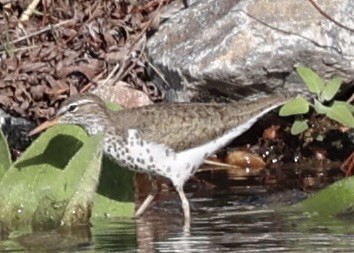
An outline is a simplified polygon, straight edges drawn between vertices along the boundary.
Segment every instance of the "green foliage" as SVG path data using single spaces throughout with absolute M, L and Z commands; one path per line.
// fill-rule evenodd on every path
M 0 224 L 7 229 L 15 229 L 24 225 L 30 225 L 34 228 L 52 228 L 60 225 L 73 226 L 88 223 L 91 211 L 94 217 L 120 216 L 132 217 L 134 209 L 134 185 L 132 172 L 111 165 L 103 164 L 101 174 L 105 176 L 99 181 L 102 159 L 102 135 L 88 137 L 82 129 L 76 126 L 60 125 L 49 129 L 38 138 L 6 172 L 0 183 Z M 104 187 L 109 184 L 110 190 Z
M 307 120 L 300 119 L 296 119 L 293 124 L 291 128 L 291 134 L 296 135 L 300 134 L 301 133 L 307 129 L 308 129 L 308 127 Z
M 330 107 L 329 107 L 326 113 L 327 117 L 328 117 L 346 126 L 350 127 L 354 127 L 354 119 L 352 113 L 348 107 L 346 105 L 342 104 L 334 104 Z
M 304 114 L 308 113 L 309 109 L 309 104 L 305 99 L 301 97 L 298 97 L 288 102 L 280 109 L 279 114 L 281 116 L 286 116 L 300 114 Z
M 7 141 L 4 135 L 0 129 L 0 180 L 11 165 L 12 164 L 10 151 L 8 147 Z
M 325 84 L 323 80 L 318 74 L 314 72 L 310 69 L 302 66 L 297 66 L 296 68 L 297 72 L 303 80 L 307 86 L 310 91 L 315 94 L 320 95 L 325 85 Z
M 340 78 L 334 78 L 330 80 L 326 86 L 325 86 L 320 95 L 320 100 L 321 102 L 328 101 L 332 100 L 336 94 L 338 92 L 342 82 L 342 79 Z
M 314 195 L 299 203 L 295 205 L 290 207 L 291 210 L 296 211 L 304 212 L 318 216 L 323 217 L 331 217 L 343 215 L 350 212 L 353 213 L 354 185 L 354 177 L 349 177 L 342 180 L 336 182 Z
M 302 66 L 297 66 L 296 71 L 305 83 L 310 92 L 314 93 L 318 99 L 314 99 L 314 104 L 312 104 L 302 97 L 298 97 L 290 101 L 282 106 L 279 112 L 279 116 L 289 116 L 293 115 L 297 116 L 300 115 L 302 116 L 308 113 L 310 106 L 319 114 L 323 114 L 327 117 L 348 127 L 354 128 L 353 106 L 343 101 L 337 101 L 333 99 L 339 90 L 342 82 L 342 80 L 337 77 L 332 79 L 327 83 L 316 73 L 310 69 Z M 309 126 L 305 120 L 296 119 L 295 120 L 291 129 L 291 133 L 295 135 L 299 134 L 307 130 Z

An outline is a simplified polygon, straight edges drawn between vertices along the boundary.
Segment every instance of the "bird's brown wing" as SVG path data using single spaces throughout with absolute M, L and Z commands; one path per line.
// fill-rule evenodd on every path
M 145 139 L 158 143 L 163 143 L 176 151 L 180 151 L 184 149 L 194 147 L 202 144 L 220 135 L 231 128 L 235 123 L 237 115 L 234 111 L 238 109 L 232 104 L 217 104 L 182 103 L 178 104 L 167 104 L 163 106 L 158 105 L 133 109 L 122 111 L 119 115 L 119 124 L 125 129 L 139 129 Z
M 136 129 L 140 130 L 144 138 L 157 143 L 164 144 L 177 151 L 198 146 L 209 141 L 238 126 L 257 115 L 262 111 L 274 105 L 279 105 L 290 99 L 282 95 L 275 95 L 259 99 L 255 102 L 246 101 L 234 103 L 214 104 L 216 103 L 174 103 L 158 104 L 132 109 L 124 110 L 116 114 L 116 125 L 120 127 L 122 132 L 126 132 L 127 129 Z

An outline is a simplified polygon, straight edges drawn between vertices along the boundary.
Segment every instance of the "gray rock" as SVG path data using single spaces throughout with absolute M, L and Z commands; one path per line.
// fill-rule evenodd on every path
M 25 119 L 17 117 L 14 117 L 6 113 L 2 110 L 0 108 L 0 127 L 4 134 L 6 138 L 11 149 L 14 149 L 19 151 L 23 151 L 31 142 L 30 138 L 27 137 L 28 132 L 35 127 L 34 123 Z
M 222 99 L 236 99 L 261 92 L 269 93 L 277 90 L 296 91 L 303 92 L 305 87 L 301 80 L 294 71 L 294 66 L 298 63 L 313 69 L 326 79 L 336 76 L 340 76 L 348 83 L 354 79 L 354 44 L 353 33 L 340 27 L 321 14 L 306 0 L 289 1 L 281 0 L 217 0 L 191 1 L 189 8 L 183 9 L 162 24 L 159 29 L 149 40 L 147 46 L 148 56 L 155 69 L 154 80 L 166 93 L 166 99 L 172 101 L 206 100 L 217 95 Z M 335 20 L 349 27 L 354 28 L 354 0 L 323 0 L 317 4 Z

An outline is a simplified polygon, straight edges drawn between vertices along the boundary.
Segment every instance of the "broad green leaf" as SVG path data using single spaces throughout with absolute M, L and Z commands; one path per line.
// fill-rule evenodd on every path
M 353 105 L 348 103 L 344 101 L 340 101 L 336 100 L 333 102 L 333 105 L 342 105 L 348 108 L 350 112 L 351 111 L 353 114 L 354 112 L 354 107 Z
M 354 198 L 354 177 L 349 177 L 342 180 L 336 182 L 312 196 L 305 200 L 291 207 L 295 211 L 299 211 L 317 215 L 322 217 L 324 216 L 328 217 L 332 217 L 345 212 L 351 208 L 353 208 Z
M 309 128 L 308 123 L 307 125 L 307 120 L 295 120 L 291 128 L 291 134 L 293 135 L 297 135 L 303 132 Z
M 309 103 L 302 97 L 298 97 L 288 102 L 282 106 L 279 112 L 279 115 L 282 116 L 286 116 L 302 114 L 306 114 L 309 110 Z
M 321 102 L 328 101 L 332 100 L 338 91 L 341 85 L 342 81 L 342 79 L 340 78 L 334 78 L 327 83 L 322 91 L 320 96 L 320 100 Z
M 79 149 L 84 143 L 78 139 L 85 140 L 86 135 L 79 127 L 60 126 L 51 128 L 41 135 L 22 155 L 15 164 L 12 165 L 6 173 L 0 183 L 0 220 L 10 227 L 20 224 L 29 224 L 40 203 L 48 203 L 47 199 L 50 199 L 53 204 L 63 200 L 61 191 L 57 195 L 57 197 L 52 195 L 53 186 L 59 181 L 60 174 L 64 169 L 70 159 Z M 73 131 L 77 138 L 74 137 L 69 133 Z
M 12 161 L 11 160 L 11 156 L 7 141 L 3 133 L 0 128 L 0 180 L 1 180 L 5 173 L 11 165 Z
M 97 187 L 99 183 L 101 169 L 101 165 L 103 149 L 102 148 L 104 135 L 101 133 L 90 138 L 79 151 L 70 161 L 63 174 L 68 174 L 65 175 L 67 179 L 64 184 L 61 182 L 57 185 L 59 189 L 61 188 L 66 191 L 68 187 L 65 185 L 70 185 L 74 186 L 74 192 L 70 197 L 67 205 L 61 219 L 61 225 L 70 226 L 84 224 L 88 224 L 89 222 Z M 83 173 L 77 174 L 78 168 L 85 166 Z M 83 164 L 83 160 L 90 162 L 87 165 Z M 86 156 L 91 155 L 91 158 Z
M 352 113 L 348 108 L 347 106 L 339 104 L 334 104 L 330 107 L 329 107 L 327 113 L 326 111 L 326 116 L 348 127 L 354 127 L 354 118 Z
M 316 99 L 314 99 L 314 107 L 315 111 L 319 114 L 325 114 L 329 109 L 329 107 L 325 106 L 320 102 Z
M 301 66 L 297 66 L 296 68 L 297 72 L 305 83 L 310 91 L 313 93 L 317 94 L 319 96 L 324 87 L 324 81 L 319 75 L 309 68 Z
M 0 184 L 0 218 L 2 226 L 6 224 L 8 228 L 15 228 L 19 225 L 28 225 L 32 223 L 33 227 L 44 227 L 57 225 L 63 215 L 67 224 L 70 220 L 75 223 L 75 216 L 64 216 L 69 214 L 79 206 L 85 207 L 84 211 L 92 208 L 90 197 L 96 190 L 101 159 L 101 147 L 98 137 L 94 136 L 89 138 L 80 127 L 60 125 L 49 129 L 38 138 L 26 151 L 21 157 L 6 173 Z M 117 166 L 106 168 L 104 164 L 102 174 L 99 184 L 93 207 L 107 212 L 92 211 L 95 217 L 118 216 L 132 216 L 134 209 L 134 188 L 133 173 L 125 169 L 124 171 Z M 106 185 L 114 187 L 107 189 Z
M 95 217 L 132 217 L 134 213 L 135 208 L 134 199 L 134 172 L 131 171 L 125 168 L 120 167 L 108 158 L 104 156 L 103 158 L 101 175 L 94 206 L 93 205 L 92 216 Z

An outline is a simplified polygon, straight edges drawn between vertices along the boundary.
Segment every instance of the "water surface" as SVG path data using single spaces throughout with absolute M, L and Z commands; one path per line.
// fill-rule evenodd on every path
M 14 240 L 3 240 L 0 245 L 0 252 L 41 252 L 45 251 L 56 252 L 269 252 L 352 252 L 354 245 L 354 222 L 350 220 L 341 220 L 332 218 L 321 220 L 302 214 L 298 214 L 275 211 L 274 206 L 274 197 L 271 202 L 262 188 L 249 188 L 245 187 L 230 189 L 226 191 L 216 190 L 192 193 L 188 194 L 192 207 L 192 215 L 191 228 L 189 232 L 183 231 L 183 218 L 178 197 L 175 193 L 162 193 L 152 208 L 139 219 L 123 219 L 113 218 L 94 220 L 91 228 L 83 228 L 69 233 L 64 231 L 33 233 L 17 237 L 13 235 Z

